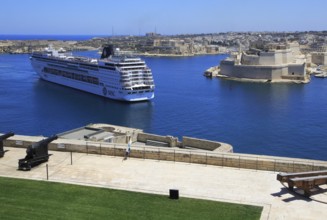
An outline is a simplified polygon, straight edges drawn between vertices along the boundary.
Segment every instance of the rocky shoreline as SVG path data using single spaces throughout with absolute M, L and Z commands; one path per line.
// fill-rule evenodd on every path
M 210 45 L 206 42 L 205 44 L 199 43 L 194 45 L 194 40 L 189 38 L 177 38 L 165 36 L 165 37 L 160 36 L 152 37 L 144 36 L 140 37 L 132 36 L 121 36 L 119 37 L 95 37 L 91 39 L 79 41 L 75 40 L 4 40 L 0 40 L 0 53 L 14 54 L 31 53 L 37 51 L 42 51 L 51 44 L 52 44 L 54 48 L 62 48 L 68 51 L 95 50 L 99 50 L 106 44 L 112 44 L 124 51 L 131 51 L 134 53 L 146 56 L 188 56 L 225 53 L 226 51 L 221 49 L 221 47 Z
M 68 51 L 79 51 L 96 50 L 100 50 L 106 42 L 94 40 L 82 41 L 71 41 L 49 40 L 0 40 L 0 54 L 29 54 L 33 52 L 42 51 L 51 44 L 55 48 L 62 48 Z M 170 57 L 184 57 L 189 56 L 208 55 L 225 54 L 221 52 L 213 52 L 209 53 L 205 52 L 189 53 L 161 53 L 155 52 L 150 49 L 146 50 L 143 47 L 140 51 L 134 48 L 126 47 L 121 43 L 114 43 L 123 50 L 133 51 L 133 53 L 144 56 Z

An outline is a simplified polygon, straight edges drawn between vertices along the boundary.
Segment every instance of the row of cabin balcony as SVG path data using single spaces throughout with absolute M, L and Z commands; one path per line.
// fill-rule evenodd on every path
M 128 68 L 130 69 L 123 68 L 119 68 L 119 69 L 121 72 L 122 73 L 138 72 L 141 72 L 139 71 L 146 73 L 151 73 L 151 70 L 148 68 Z
M 123 66 L 117 67 L 123 71 L 124 70 L 144 70 L 145 69 L 145 65 L 135 65 L 131 66 Z
M 134 81 L 132 82 L 139 81 L 153 81 L 153 78 L 133 78 L 128 80 L 124 79 L 123 81 L 125 82 Z
M 136 74 L 122 74 L 121 78 L 122 77 L 124 79 L 125 79 L 128 78 L 126 79 L 137 77 L 152 77 L 152 74 L 149 74 L 140 73 Z
M 123 88 L 128 90 L 128 88 L 130 88 L 134 86 L 138 86 L 142 85 L 142 84 L 136 83 L 124 83 L 126 84 L 122 84 L 122 86 Z M 148 87 L 145 89 L 150 89 L 153 84 L 149 83 L 143 83 L 143 86 L 144 85 Z
M 140 79 L 149 80 L 153 80 L 153 79 L 152 75 L 143 75 L 139 76 L 123 76 L 122 75 L 121 80 L 131 80 Z
M 154 80 L 152 79 L 134 79 L 132 80 L 121 80 L 118 82 L 123 83 L 130 83 L 128 82 L 137 83 L 149 83 L 154 84 Z

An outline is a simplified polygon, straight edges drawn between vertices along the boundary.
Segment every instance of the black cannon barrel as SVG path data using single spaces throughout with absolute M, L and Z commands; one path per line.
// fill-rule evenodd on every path
M 0 136 L 0 141 L 2 141 L 10 137 L 16 135 L 12 132 L 8 132 L 8 133 L 1 135 Z
M 4 140 L 12 136 L 14 136 L 14 133 L 13 132 L 9 132 L 0 136 L 0 157 L 3 157 L 5 152 L 3 148 L 3 140 Z
M 55 135 L 54 135 L 50 137 L 42 140 L 33 144 L 28 146 L 26 151 L 27 155 L 26 155 L 25 159 L 32 159 L 32 158 L 41 156 L 48 155 L 48 144 L 57 139 L 58 137 Z
M 32 145 L 33 148 L 40 147 L 47 145 L 58 138 L 58 136 L 56 135 L 54 135 L 50 137 L 42 140 Z
M 42 140 L 33 144 L 28 146 L 26 151 L 26 155 L 24 159 L 19 159 L 18 165 L 19 164 L 18 170 L 29 170 L 33 167 L 44 162 L 48 161 L 50 155 L 48 153 L 48 144 L 53 141 L 57 139 L 59 137 L 56 135 L 54 135 L 50 137 Z

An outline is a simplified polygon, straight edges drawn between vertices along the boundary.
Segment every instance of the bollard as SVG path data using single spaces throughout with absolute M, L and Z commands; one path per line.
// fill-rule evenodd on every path
M 174 163 L 176 161 L 175 156 L 175 148 L 174 151 Z
M 169 198 L 172 199 L 179 199 L 179 190 L 177 189 L 170 189 L 169 192 Z
M 207 151 L 206 153 L 206 167 L 207 165 Z
M 224 153 L 222 156 L 222 167 L 224 167 Z

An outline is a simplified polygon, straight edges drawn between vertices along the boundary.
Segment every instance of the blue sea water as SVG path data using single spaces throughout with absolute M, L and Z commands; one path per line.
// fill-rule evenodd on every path
M 235 152 L 266 155 L 285 156 L 325 160 L 327 159 L 327 79 L 312 78 L 310 84 L 267 84 L 235 82 L 216 78 L 212 79 L 205 78 L 202 74 L 205 69 L 218 63 L 226 55 L 219 55 L 188 57 L 144 57 L 147 63 L 153 72 L 156 86 L 155 99 L 149 102 L 129 103 L 114 101 L 40 80 L 32 68 L 29 61 L 29 55 L 12 55 L 2 54 L 0 58 L 0 133 L 11 131 L 24 135 L 42 135 L 47 136 L 85 125 L 89 123 L 107 123 L 143 129 L 147 132 L 163 135 L 171 135 L 179 137 L 187 136 L 232 143 Z M 90 52 L 79 52 L 79 55 L 99 56 L 94 50 Z

